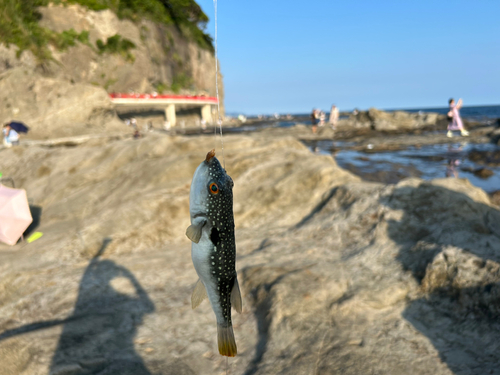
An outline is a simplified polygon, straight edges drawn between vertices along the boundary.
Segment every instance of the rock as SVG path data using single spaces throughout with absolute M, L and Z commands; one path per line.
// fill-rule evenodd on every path
M 7 47 L 3 44 L 0 44 L 0 74 L 2 74 L 10 69 L 21 67 L 28 68 L 29 70 L 33 70 L 37 67 L 37 63 L 36 59 L 31 52 L 24 51 L 19 57 L 17 56 L 18 48 L 13 46 Z
M 494 172 L 486 168 L 481 168 L 474 171 L 474 175 L 483 179 L 486 179 L 494 175 Z
M 497 127 L 494 131 L 490 133 L 491 140 L 492 142 L 497 144 L 500 145 L 500 127 L 498 127 L 500 124 L 500 118 L 497 122 Z
M 490 198 L 492 203 L 498 206 L 500 206 L 500 190 L 498 190 L 490 194 Z
M 472 149 L 474 150 L 470 151 L 467 157 L 474 162 L 491 166 L 500 166 L 500 150 L 484 151 Z
M 351 127 L 355 128 L 364 127 L 369 127 L 377 131 L 382 131 L 389 132 L 415 130 L 420 128 L 432 126 L 440 124 L 445 116 L 434 113 L 423 114 L 415 113 L 410 113 L 402 111 L 387 112 L 379 110 L 375 108 L 371 108 L 367 111 L 360 111 L 355 115 L 350 115 L 348 120 L 339 121 L 339 127 Z
M 372 123 L 372 127 L 376 130 L 381 131 L 391 131 L 396 130 L 399 128 L 411 128 L 413 124 L 411 117 L 408 113 L 400 111 L 396 111 L 392 113 L 381 111 L 374 108 L 369 108 L 368 115 Z
M 13 119 L 25 122 L 30 128 L 29 138 L 39 138 L 71 136 L 91 133 L 112 132 L 123 132 L 127 130 L 123 123 L 117 118 L 110 100 L 105 90 L 89 84 L 79 83 L 72 84 L 64 80 L 44 77 L 35 73 L 30 73 L 21 67 L 10 69 L 4 73 L 0 82 L 0 100 L 5 104 L 0 112 L 7 121 Z
M 153 91 L 155 84 L 161 83 L 169 87 L 175 76 L 182 73 L 191 78 L 196 89 L 215 96 L 215 59 L 212 51 L 201 48 L 194 42 L 189 40 L 174 26 L 170 27 L 154 23 L 146 19 L 139 19 L 137 23 L 127 19 L 121 19 L 109 9 L 95 12 L 77 4 L 53 5 L 38 8 L 42 16 L 40 25 L 56 32 L 61 32 L 73 28 L 76 32 L 89 31 L 89 43 L 94 46 L 98 39 L 105 41 L 116 34 L 133 42 L 136 47 L 130 51 L 134 57 L 134 62 L 128 62 L 121 55 L 99 54 L 88 46 L 80 44 L 71 48 L 67 52 L 57 53 L 57 59 L 61 63 L 53 73 L 75 82 L 93 83 L 105 87 L 110 92 L 127 92 L 132 89 L 140 92 Z M 219 85 L 219 95 L 223 97 L 222 76 Z M 182 72 L 178 69 L 182 64 Z M 171 57 L 176 55 L 176 61 Z
M 78 364 L 69 364 L 67 365 L 59 366 L 53 369 L 49 374 L 50 375 L 74 375 L 81 374 L 83 370 L 83 368 Z
M 463 319 L 471 312 L 495 317 L 500 315 L 500 263 L 490 260 L 486 260 L 471 253 L 455 247 L 443 248 L 428 266 L 422 284 L 423 290 L 429 294 L 445 294 L 457 300 L 457 304 L 460 305 L 461 312 L 455 310 Z
M 266 132 L 224 137 L 225 165 L 235 184 L 234 193 L 238 276 L 244 301 L 242 315 L 232 314 L 239 355 L 229 363 L 234 374 L 374 373 L 395 374 L 405 373 L 450 375 L 465 367 L 480 375 L 496 368 L 500 358 L 496 345 L 500 332 L 498 294 L 500 255 L 500 212 L 485 192 L 462 179 L 422 180 L 414 177 L 393 185 L 363 182 L 337 166 L 332 157 L 314 154 L 293 137 Z M 214 143 L 212 136 L 173 137 L 152 133 L 138 140 L 99 138 L 70 147 L 22 146 L 1 151 L 0 170 L 27 191 L 31 204 L 43 210 L 38 230 L 45 234 L 38 241 L 9 248 L 0 244 L 0 349 L 3 373 L 47 373 L 75 363 L 88 372 L 143 373 L 199 374 L 225 372 L 225 360 L 216 354 L 216 322 L 207 301 L 192 311 L 189 297 L 197 278 L 190 259 L 190 244 L 184 233 L 189 222 L 188 205 L 189 186 L 194 170 Z

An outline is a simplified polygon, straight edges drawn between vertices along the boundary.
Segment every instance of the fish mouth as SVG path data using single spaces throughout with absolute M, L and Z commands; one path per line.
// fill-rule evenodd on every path
M 213 157 L 215 157 L 215 149 L 213 149 L 207 153 L 205 161 L 208 163 L 210 162 Z

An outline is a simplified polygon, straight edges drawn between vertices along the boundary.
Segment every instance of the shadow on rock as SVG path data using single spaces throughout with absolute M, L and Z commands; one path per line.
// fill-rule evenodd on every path
M 310 267 L 307 266 L 292 270 L 288 270 L 281 268 L 268 268 L 261 266 L 256 266 L 243 269 L 240 274 L 242 281 L 250 291 L 251 299 L 254 310 L 253 312 L 257 322 L 258 336 L 254 357 L 245 370 L 244 375 L 253 375 L 259 372 L 259 366 L 263 360 L 268 347 L 268 343 L 270 339 L 270 330 L 272 322 L 272 315 L 271 311 L 273 306 L 274 296 L 273 288 L 288 276 L 302 271 Z
M 397 257 L 405 269 L 409 270 L 420 284 L 419 294 L 406 308 L 403 315 L 415 328 L 430 339 L 442 359 L 455 374 L 499 374 L 500 347 L 497 338 L 500 333 L 500 247 L 500 211 L 488 205 L 487 197 L 476 188 L 466 193 L 448 189 L 438 183 L 400 184 L 390 196 L 382 198 L 381 203 L 402 214 L 399 220 L 388 220 L 388 235 L 402 246 Z M 448 179 L 442 185 L 450 184 Z
M 27 237 L 33 233 L 39 226 L 41 221 L 42 211 L 42 207 L 33 205 L 30 204 L 29 207 L 31 215 L 33 219 L 32 223 L 28 227 L 23 234 L 26 238 Z
M 135 350 L 133 341 L 138 328 L 142 323 L 144 315 L 154 312 L 155 307 L 145 291 L 130 271 L 110 260 L 103 260 L 99 258 L 110 240 L 105 240 L 99 253 L 87 266 L 80 283 L 78 297 L 72 315 L 64 320 L 57 320 L 37 322 L 4 332 L 0 336 L 0 340 L 21 334 L 62 324 L 64 325 L 49 371 L 50 375 L 69 374 L 82 375 L 91 374 L 150 375 L 141 357 Z
M 133 340 L 145 314 L 154 312 L 154 305 L 144 290 L 129 270 L 111 261 L 94 258 L 86 269 L 80 284 L 79 294 L 72 317 L 65 325 L 52 361 L 51 373 L 56 374 L 68 366 L 81 370 L 74 372 L 80 374 L 150 374 L 139 355 L 135 351 Z

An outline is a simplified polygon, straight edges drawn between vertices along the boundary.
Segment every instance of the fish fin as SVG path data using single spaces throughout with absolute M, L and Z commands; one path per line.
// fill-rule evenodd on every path
M 198 280 L 193 291 L 191 298 L 192 309 L 194 309 L 199 306 L 204 299 L 207 298 L 207 294 L 206 289 L 204 285 L 200 279 L 198 279 Z
M 196 243 L 199 243 L 202 233 L 202 229 L 205 223 L 205 221 L 199 223 L 190 225 L 187 229 L 186 232 L 186 236 L 192 241 Z
M 232 290 L 231 295 L 231 303 L 237 312 L 241 314 L 242 310 L 242 299 L 238 281 L 236 277 L 235 280 Z
M 236 356 L 237 352 L 237 348 L 236 344 L 233 330 L 232 325 L 226 327 L 218 324 L 217 326 L 218 344 L 219 351 L 220 355 L 225 356 L 232 357 Z

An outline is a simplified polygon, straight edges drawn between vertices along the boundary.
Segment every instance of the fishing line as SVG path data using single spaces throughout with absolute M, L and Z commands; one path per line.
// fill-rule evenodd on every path
M 217 0 L 212 0 L 214 1 L 215 21 L 215 59 L 216 87 L 217 107 L 218 123 L 220 130 L 221 145 L 223 164 L 225 170 L 225 166 L 224 147 L 223 142 L 222 121 L 220 111 L 219 89 L 218 86 L 218 42 L 217 19 Z M 217 127 L 215 125 L 215 136 L 216 138 Z
M 220 111 L 220 104 L 218 82 L 218 40 L 217 17 L 217 0 L 213 0 L 214 4 L 215 22 L 215 71 L 216 87 L 217 107 L 218 123 L 220 131 L 222 156 L 224 169 L 226 169 L 225 166 L 224 147 L 223 140 L 222 121 Z M 228 358 L 226 355 L 226 375 L 228 374 Z M 215 126 L 215 135 L 216 137 L 217 126 Z
M 225 170 L 225 166 L 224 147 L 223 140 L 222 121 L 220 111 L 220 104 L 218 82 L 218 40 L 217 17 L 217 0 L 213 0 L 214 4 L 215 22 L 215 73 L 216 87 L 217 107 L 218 123 L 220 131 L 221 147 L 223 164 Z M 228 358 L 226 355 L 226 375 L 228 375 Z M 217 126 L 215 126 L 215 131 L 214 133 L 216 139 Z M 215 141 L 217 145 L 217 139 Z

